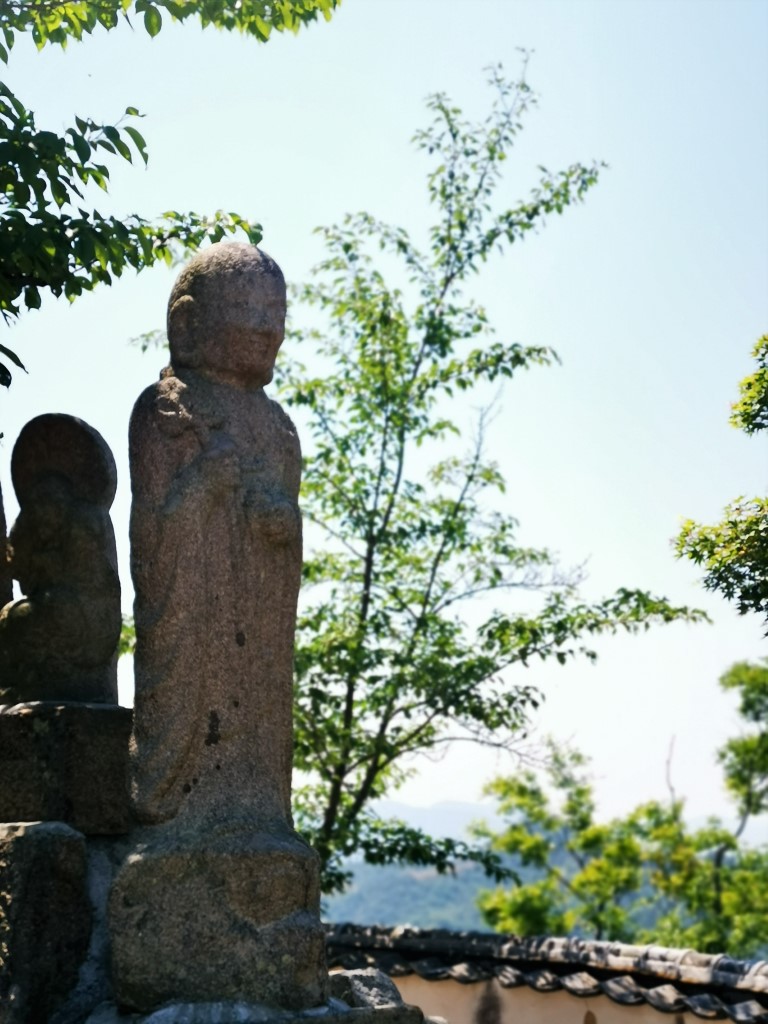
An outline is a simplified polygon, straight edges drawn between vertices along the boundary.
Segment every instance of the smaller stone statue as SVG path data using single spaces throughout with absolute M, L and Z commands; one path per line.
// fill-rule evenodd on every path
M 25 596 L 5 605 L 0 612 L 0 704 L 48 700 L 117 703 L 116 650 L 121 628 L 120 592 L 114 534 L 108 511 L 116 491 L 116 469 L 112 453 L 99 433 L 80 419 L 66 414 L 47 414 L 34 418 L 22 429 L 13 451 L 11 473 L 21 510 L 8 539 L 10 571 Z

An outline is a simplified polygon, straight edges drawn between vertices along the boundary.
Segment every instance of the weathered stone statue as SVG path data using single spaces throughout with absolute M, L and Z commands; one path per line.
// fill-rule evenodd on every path
M 70 415 L 53 414 L 36 417 L 23 428 L 13 451 L 10 470 L 21 510 L 6 544 L 4 521 L 0 525 L 0 558 L 20 583 L 24 598 L 6 601 L 0 613 L 0 1021 L 4 1024 L 30 1024 L 50 1020 L 77 1021 L 97 1003 L 110 995 L 104 907 L 95 908 L 95 894 L 109 885 L 96 877 L 104 864 L 108 876 L 121 855 L 109 851 L 132 826 L 127 789 L 127 749 L 131 726 L 131 710 L 117 706 L 115 656 L 121 626 L 120 597 L 114 535 L 108 512 L 115 494 L 116 472 L 111 452 L 98 431 Z
M 290 811 L 293 638 L 301 567 L 301 524 L 298 506 L 300 451 L 296 430 L 281 408 L 264 394 L 284 332 L 285 286 L 279 266 L 257 247 L 221 242 L 195 257 L 179 276 L 169 301 L 168 330 L 172 365 L 138 399 L 130 426 L 132 571 L 136 593 L 136 694 L 131 757 L 135 809 L 145 827 L 113 889 L 111 904 L 114 973 L 118 1003 L 144 1011 L 169 1000 L 249 999 L 290 1010 L 319 1004 L 325 996 L 323 937 L 318 916 L 317 858 L 293 830 Z
M 48 700 L 116 703 L 116 649 L 121 627 L 120 594 L 114 534 L 108 512 L 116 490 L 116 470 L 111 451 L 99 433 L 83 421 L 65 414 L 46 414 L 33 419 L 22 429 L 13 451 L 11 471 L 21 511 L 10 533 L 8 546 L 10 573 L 19 581 L 24 597 L 6 604 L 0 612 L 0 704 Z

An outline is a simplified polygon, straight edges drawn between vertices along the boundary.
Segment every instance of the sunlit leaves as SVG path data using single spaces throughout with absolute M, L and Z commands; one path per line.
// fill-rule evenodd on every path
M 217 241 L 229 233 L 240 232 L 254 243 L 260 240 L 261 228 L 236 214 L 219 211 L 210 216 L 169 211 L 153 223 L 138 215 L 124 217 L 104 216 L 91 207 L 92 195 L 86 192 L 90 184 L 106 192 L 111 174 L 107 161 L 116 157 L 132 162 L 134 154 L 147 163 L 145 139 L 131 121 L 141 116 L 135 108 L 129 107 L 118 125 L 99 124 L 88 118 L 75 117 L 75 124 L 60 134 L 38 129 L 34 115 L 0 82 L 0 310 L 6 320 L 18 316 L 23 309 L 39 309 L 44 291 L 71 300 L 101 284 L 110 284 L 128 268 L 138 271 L 159 261 L 170 262 L 174 256 L 192 251 L 208 240 Z M 10 369 L 3 363 L 0 384 L 10 385 Z M 19 365 L 8 348 L 3 353 Z
M 756 733 L 728 743 L 720 753 L 729 780 L 737 770 L 741 789 L 734 788 L 741 822 L 733 832 L 713 818 L 703 828 L 691 829 L 684 820 L 684 802 L 672 798 L 666 803 L 654 801 L 638 806 L 623 817 L 600 822 L 584 756 L 549 743 L 548 767 L 539 773 L 528 769 L 513 777 L 496 778 L 488 787 L 506 821 L 500 832 L 481 825 L 474 831 L 497 853 L 505 855 L 514 868 L 528 869 L 524 881 L 482 893 L 479 902 L 486 921 L 497 930 L 523 935 L 562 934 L 599 939 L 694 948 L 701 951 L 742 956 L 764 955 L 768 942 L 768 849 L 747 847 L 739 838 L 749 815 L 764 813 L 767 772 L 764 719 Z M 720 681 L 724 687 L 741 691 L 742 710 L 757 690 L 762 704 L 768 697 L 768 667 L 738 665 Z M 764 749 L 759 766 L 743 749 L 747 740 Z
M 677 556 L 688 558 L 705 570 L 703 582 L 706 589 L 720 592 L 725 598 L 733 602 L 741 615 L 754 612 L 762 616 L 768 628 L 768 499 L 761 497 L 749 499 L 741 497 L 727 506 L 719 523 L 708 527 L 686 519 L 674 543 Z M 740 398 L 732 407 L 731 423 L 751 435 L 768 427 L 768 334 L 757 340 L 752 353 L 757 363 L 757 370 L 740 382 Z
M 733 405 L 730 423 L 750 434 L 768 428 L 768 335 L 763 335 L 755 344 L 752 355 L 757 364 L 757 369 L 741 381 L 739 387 L 739 400 Z
M 749 500 L 741 498 L 727 506 L 722 521 L 712 526 L 701 525 L 689 520 L 684 522 L 675 544 L 677 555 L 688 558 L 705 570 L 704 585 L 707 589 L 720 592 L 725 598 L 734 602 L 740 615 L 753 612 L 761 614 L 768 625 L 768 498 L 756 498 Z
M 558 359 L 550 348 L 494 339 L 485 311 L 464 294 L 464 288 L 494 251 L 519 240 L 553 213 L 581 200 L 596 181 L 599 167 L 578 165 L 543 178 L 530 196 L 509 209 L 493 203 L 500 172 L 533 97 L 523 78 L 511 84 L 494 68 L 489 78 L 494 104 L 486 121 L 471 123 L 442 95 L 428 101 L 433 123 L 416 136 L 416 144 L 434 158 L 426 189 L 435 220 L 423 247 L 404 229 L 361 212 L 320 230 L 326 254 L 310 282 L 295 292 L 323 327 L 292 331 L 288 352 L 307 348 L 322 370 L 311 375 L 297 362 L 283 364 L 278 384 L 281 397 L 305 415 L 311 440 L 303 480 L 303 511 L 325 542 L 305 560 L 306 605 L 299 618 L 296 657 L 296 761 L 314 780 L 299 793 L 298 819 L 322 857 L 327 891 L 345 883 L 341 858 L 357 851 L 374 863 L 400 859 L 440 866 L 476 854 L 372 821 L 368 804 L 404 780 L 410 754 L 435 750 L 456 735 L 507 748 L 523 733 L 541 695 L 519 670 L 538 658 L 565 661 L 577 653 L 594 656 L 592 641 L 596 634 L 696 616 L 642 592 L 622 591 L 604 603 L 583 606 L 575 598 L 580 572 L 560 569 L 552 552 L 520 543 L 515 517 L 497 507 L 506 482 L 485 448 L 486 414 L 475 421 L 473 439 L 450 402 L 482 385 L 513 381 L 525 370 L 550 365 Z M 531 592 L 531 613 L 514 612 L 516 594 Z M 465 609 L 484 601 L 470 627 Z M 398 288 L 384 275 L 397 266 Z
M 110 185 L 110 159 L 149 162 L 145 139 L 134 123 L 141 114 L 131 105 L 117 124 L 102 124 L 80 116 L 62 134 L 37 128 L 34 113 L 26 108 L 5 84 L 0 83 L 0 313 L 9 321 L 24 309 L 38 309 L 45 291 L 71 300 L 100 284 L 110 284 L 129 267 L 137 271 L 188 254 L 207 241 L 215 242 L 236 231 L 255 244 L 261 239 L 261 227 L 236 214 L 220 211 L 208 216 L 170 211 L 154 222 L 136 214 L 125 217 L 103 216 L 93 206 L 93 186 L 106 192 Z M 322 15 L 327 21 L 340 0 L 240 0 L 236 3 L 223 3 L 219 0 L 102 0 L 98 3 L 45 0 L 0 0 L 0 59 L 6 63 L 18 33 L 29 33 L 39 49 L 51 42 L 65 47 L 70 39 L 79 40 L 100 27 L 109 30 L 124 22 L 131 25 L 141 22 L 150 36 L 158 35 L 166 20 L 184 21 L 189 18 L 227 30 L 239 30 L 265 41 L 272 30 L 293 32 Z M 10 368 L 0 360 L 0 385 L 11 385 Z M 9 348 L 2 354 L 21 367 L 21 363 Z
M 543 660 L 552 657 L 562 665 L 575 656 L 597 657 L 592 644 L 598 635 L 622 631 L 630 633 L 645 631 L 655 624 L 664 624 L 679 620 L 700 622 L 708 620 L 704 612 L 683 606 L 675 607 L 665 600 L 642 591 L 622 588 L 614 595 L 595 604 L 582 604 L 566 589 L 560 589 L 548 596 L 542 608 L 531 617 L 513 616 L 501 613 L 492 616 L 478 631 L 484 648 L 503 654 L 508 661 L 518 661 L 527 667 L 533 659 Z
M 153 37 L 157 35 L 160 31 L 162 26 L 162 16 L 158 7 L 150 3 L 142 3 L 142 0 L 136 0 L 135 7 L 137 13 L 141 12 L 143 15 L 144 26 L 148 34 Z
M 204 27 L 212 26 L 226 30 L 237 30 L 263 41 L 267 40 L 273 30 L 294 32 L 322 16 L 327 22 L 341 0 L 240 0 L 236 3 L 226 3 L 220 0 L 101 0 L 97 3 L 84 0 L 77 2 L 57 2 L 53 0 L 1 0 L 0 5 L 0 28 L 6 46 L 0 46 L 0 59 L 7 62 L 9 50 L 13 47 L 17 34 L 29 32 L 38 48 L 51 44 L 66 46 L 70 39 L 78 40 L 100 28 L 111 30 L 123 22 L 127 25 L 141 24 L 150 36 L 156 36 L 164 25 L 164 12 L 170 21 L 199 20 Z
M 130 616 L 122 615 L 122 621 L 121 632 L 118 647 L 118 656 L 131 655 L 135 653 L 136 638 L 135 625 L 133 618 Z
M 498 65 L 489 69 L 489 78 L 494 91 L 493 107 L 486 119 L 476 124 L 469 122 L 444 94 L 436 94 L 427 101 L 434 118 L 431 125 L 415 134 L 414 140 L 419 148 L 437 156 L 437 165 L 428 177 L 429 201 L 443 210 L 445 215 L 431 228 L 431 247 L 446 263 L 449 275 L 463 275 L 468 267 L 474 270 L 505 243 L 512 244 L 543 224 L 547 215 L 564 211 L 566 207 L 579 202 L 596 183 L 603 163 L 575 164 L 561 172 L 552 173 L 540 166 L 541 181 L 527 199 L 515 207 L 492 214 L 490 200 L 500 180 L 502 165 L 522 128 L 525 116 L 536 104 L 536 97 L 526 80 L 528 57 L 524 54 L 521 74 L 515 82 L 507 81 Z
M 768 722 L 768 659 L 760 663 L 739 662 L 733 665 L 720 679 L 720 685 L 727 692 L 735 692 L 739 698 L 739 715 L 751 729 L 728 741 L 718 754 L 725 775 L 726 785 L 736 801 L 741 815 L 755 815 L 768 811 L 768 732 L 766 726 Z

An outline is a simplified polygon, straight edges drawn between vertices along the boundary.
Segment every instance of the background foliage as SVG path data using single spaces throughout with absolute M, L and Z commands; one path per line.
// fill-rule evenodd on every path
M 768 628 L 768 498 L 760 496 L 749 499 L 740 497 L 725 507 L 723 519 L 719 523 L 709 526 L 686 520 L 676 541 L 677 556 L 688 558 L 705 569 L 704 585 L 707 589 L 719 592 L 735 604 L 739 614 L 759 613 Z M 740 384 L 738 400 L 733 404 L 730 423 L 750 435 L 766 429 L 768 425 L 768 335 L 763 335 L 756 343 L 752 353 L 757 365 L 755 372 L 747 376 Z
M 413 137 L 430 162 L 426 194 L 434 220 L 424 249 L 405 230 L 360 212 L 321 232 L 328 254 L 297 298 L 313 310 L 320 327 L 294 330 L 289 351 L 310 351 L 315 372 L 297 362 L 282 365 L 278 395 L 305 416 L 312 442 L 305 464 L 302 498 L 304 514 L 320 539 L 305 559 L 306 606 L 298 622 L 296 665 L 296 763 L 311 779 L 297 794 L 297 822 L 323 858 L 326 891 L 342 888 L 348 876 L 341 859 L 359 851 L 369 863 L 408 862 L 448 869 L 455 859 L 478 859 L 495 874 L 501 867 L 487 851 L 450 840 L 434 840 L 420 830 L 372 815 L 369 801 L 398 786 L 407 774 L 410 756 L 461 739 L 508 748 L 520 737 L 541 696 L 523 677 L 508 674 L 537 660 L 594 657 L 593 640 L 600 633 L 646 629 L 650 623 L 702 616 L 641 591 L 625 589 L 600 602 L 585 604 L 578 597 L 579 572 L 564 570 L 550 550 L 522 545 L 515 518 L 497 506 L 506 484 L 483 444 L 488 411 L 480 414 L 469 442 L 451 410 L 455 395 L 517 377 L 523 369 L 545 366 L 557 358 L 550 349 L 494 340 L 485 312 L 463 290 L 488 259 L 584 198 L 599 178 L 600 164 L 574 164 L 560 172 L 540 168 L 540 181 L 529 196 L 508 209 L 493 202 L 505 162 L 535 98 L 525 78 L 525 60 L 520 78 L 509 82 L 497 68 L 490 71 L 491 109 L 484 121 L 470 122 L 443 93 L 427 100 L 432 122 Z M 517 611 L 526 592 L 534 592 L 533 610 Z
M 745 845 L 743 835 L 749 820 L 768 811 L 768 660 L 758 663 L 739 662 L 720 678 L 721 689 L 738 695 L 740 720 L 747 729 L 718 750 L 726 787 L 736 808 L 737 822 L 733 830 L 713 816 L 704 828 L 691 829 L 684 820 L 685 803 L 672 790 L 668 804 L 653 800 L 608 823 L 597 822 L 593 788 L 585 771 L 586 759 L 579 753 L 550 746 L 551 762 L 543 780 L 534 771 L 495 780 L 490 786 L 510 824 L 500 833 L 484 827 L 479 830 L 493 848 L 540 872 L 535 880 L 511 890 L 497 889 L 481 896 L 480 907 L 492 927 L 524 934 L 564 934 L 692 947 L 705 952 L 728 951 L 731 955 L 754 956 L 768 949 L 768 849 Z M 676 551 L 708 569 L 703 584 L 735 602 L 739 613 L 768 613 L 768 502 L 761 498 L 731 504 L 722 523 L 709 527 L 686 521 L 676 541 Z M 768 337 L 763 336 L 753 350 L 758 369 L 741 383 L 739 400 L 733 405 L 731 423 L 751 434 L 766 427 Z
M 495 850 L 512 856 L 512 863 L 533 870 L 537 876 L 512 889 L 497 888 L 480 896 L 480 907 L 487 922 L 497 930 L 526 935 L 566 935 L 693 948 L 700 951 L 746 957 L 763 955 L 768 947 L 768 848 L 749 846 L 742 837 L 749 820 L 768 811 L 768 660 L 760 664 L 738 663 L 719 680 L 722 687 L 738 694 L 740 719 L 749 730 L 727 742 L 717 755 L 738 817 L 733 829 L 714 816 L 703 827 L 691 828 L 684 819 L 685 803 L 671 789 L 669 802 L 650 801 L 620 817 L 604 823 L 597 819 L 593 788 L 585 769 L 587 759 L 578 753 L 550 746 L 551 762 L 543 776 L 533 771 L 495 780 L 489 787 L 509 823 L 502 831 L 478 828 Z
M 141 113 L 130 105 L 115 124 L 105 124 L 78 115 L 63 133 L 39 127 L 35 116 L 4 82 L 0 82 L 0 310 L 7 322 L 24 310 L 39 308 L 44 291 L 71 300 L 101 284 L 109 284 L 129 267 L 137 271 L 190 253 L 207 241 L 216 241 L 230 233 L 240 232 L 254 244 L 261 239 L 261 226 L 236 213 L 222 211 L 206 214 L 169 210 L 153 221 L 137 214 L 104 217 L 96 208 L 97 194 L 109 189 L 110 160 L 148 161 L 146 142 L 136 126 Z M 275 4 L 258 0 L 186 2 L 131 0 L 65 3 L 35 0 L 31 2 L 0 2 L 0 59 L 7 63 L 18 33 L 30 33 L 38 49 L 51 42 L 64 46 L 101 28 L 108 30 L 139 19 L 150 36 L 161 31 L 164 11 L 169 20 L 200 19 L 202 24 L 243 31 L 265 42 L 273 29 L 295 31 L 321 14 L 328 20 L 338 0 L 281 0 Z M 11 363 L 23 367 L 19 354 L 3 344 L 0 353 Z M 8 387 L 12 376 L 7 362 L 0 361 L 0 383 Z

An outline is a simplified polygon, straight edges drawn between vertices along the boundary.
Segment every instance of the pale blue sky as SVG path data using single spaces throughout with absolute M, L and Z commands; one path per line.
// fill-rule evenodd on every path
M 599 664 L 529 671 L 549 696 L 536 724 L 592 754 L 606 812 L 665 793 L 665 761 L 671 736 L 676 737 L 672 779 L 695 815 L 725 809 L 713 750 L 736 726 L 731 704 L 717 692 L 716 678 L 733 660 L 766 654 L 759 620 L 738 619 L 723 602 L 703 594 L 694 567 L 674 561 L 669 541 L 684 516 L 713 521 L 730 497 L 766 492 L 768 469 L 764 439 L 746 439 L 726 424 L 738 380 L 750 370 L 749 349 L 768 324 L 768 2 L 744 0 L 346 0 L 331 23 L 260 46 L 252 40 L 169 24 L 154 41 L 125 27 L 61 51 L 35 52 L 28 39 L 18 44 L 4 78 L 39 115 L 39 127 L 65 128 L 74 113 L 112 120 L 130 103 L 147 113 L 141 127 L 150 148 L 150 168 L 114 168 L 112 198 L 98 199 L 99 210 L 152 215 L 166 209 L 232 209 L 264 223 L 264 245 L 292 280 L 302 280 L 321 253 L 310 229 L 362 208 L 421 233 L 430 222 L 423 184 L 425 163 L 408 142 L 425 117 L 423 97 L 443 89 L 471 114 L 486 110 L 483 67 L 499 60 L 514 75 L 520 46 L 534 51 L 528 77 L 541 98 L 508 164 L 500 199 L 513 204 L 535 182 L 538 163 L 557 169 L 577 160 L 604 159 L 610 166 L 586 202 L 487 267 L 473 288 L 502 338 L 555 346 L 564 366 L 531 372 L 505 389 L 489 441 L 508 478 L 507 509 L 520 517 L 523 543 L 548 543 L 572 563 L 588 560 L 587 596 L 598 597 L 622 585 L 644 587 L 711 610 L 715 626 L 666 628 L 639 638 L 606 641 Z M 128 589 L 126 426 L 132 403 L 162 362 L 126 347 L 126 338 L 161 324 L 172 275 L 161 269 L 82 298 L 72 307 L 50 300 L 6 335 L 31 370 L 0 397 L 4 464 L 23 422 L 41 411 L 68 411 L 83 416 L 106 436 L 118 458 L 121 480 L 114 515 L 125 585 Z M 474 799 L 490 774 L 512 766 L 461 745 L 439 766 L 426 765 L 400 795 L 405 800 Z M 456 402 L 455 417 L 470 428 L 472 405 Z

